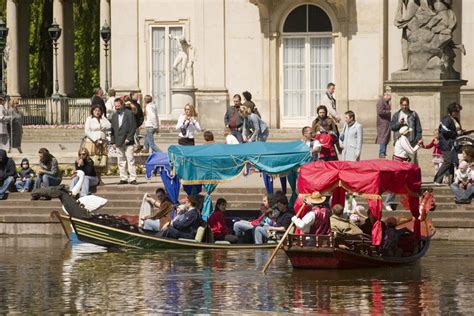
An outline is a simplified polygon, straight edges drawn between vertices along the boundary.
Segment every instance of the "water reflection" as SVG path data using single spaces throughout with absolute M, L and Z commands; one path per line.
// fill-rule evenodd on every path
M 0 238 L 0 314 L 9 312 L 24 313 L 107 313 L 171 313 L 175 312 L 192 313 L 253 313 L 257 311 L 357 314 L 395 314 L 467 313 L 474 308 L 471 298 L 474 282 L 471 250 L 474 243 L 456 243 L 436 242 L 420 264 L 402 268 L 340 271 L 317 271 L 293 270 L 284 255 L 279 255 L 266 276 L 260 272 L 271 252 L 266 250 L 252 251 L 176 251 L 146 252 L 142 251 L 108 252 L 82 244 L 76 245 L 65 244 L 64 240 L 52 238 Z

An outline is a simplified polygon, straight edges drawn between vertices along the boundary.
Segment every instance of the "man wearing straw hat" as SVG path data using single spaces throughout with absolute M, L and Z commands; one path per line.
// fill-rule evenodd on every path
M 291 219 L 295 225 L 297 227 L 305 234 L 327 235 L 331 234 L 331 227 L 330 220 L 331 212 L 324 204 L 327 198 L 319 192 L 313 192 L 312 194 L 304 199 L 304 202 L 312 206 L 312 209 L 301 219 L 295 216 L 294 215 Z
M 400 136 L 398 138 L 395 143 L 393 157 L 394 161 L 406 162 L 410 162 L 412 157 L 414 157 L 417 151 L 420 147 L 422 143 L 422 139 L 418 140 L 417 144 L 413 147 L 409 140 L 412 129 L 405 125 L 400 127 L 398 132 Z M 394 197 L 395 197 L 393 193 L 388 193 L 385 202 L 385 207 L 387 211 L 393 211 L 392 205 L 394 201 Z

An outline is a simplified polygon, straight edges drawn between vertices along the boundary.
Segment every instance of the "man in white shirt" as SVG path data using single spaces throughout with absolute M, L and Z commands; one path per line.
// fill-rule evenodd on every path
M 398 134 L 401 136 L 396 140 L 394 148 L 393 159 L 394 161 L 407 162 L 411 161 L 411 157 L 414 157 L 417 151 L 422 143 L 422 139 L 418 140 L 417 144 L 413 147 L 409 140 L 412 129 L 405 125 L 404 125 L 399 129 Z M 392 205 L 394 201 L 395 195 L 389 191 L 385 200 L 385 207 L 387 211 L 393 211 Z
M 146 133 L 144 145 L 143 153 L 149 153 L 149 148 L 154 152 L 160 152 L 160 150 L 154 141 L 154 134 L 159 132 L 159 121 L 157 109 L 156 105 L 153 101 L 151 95 L 145 95 L 144 100 L 146 105 L 145 110 L 146 116 L 145 125 Z
M 306 213 L 304 217 L 300 219 L 294 215 L 291 219 L 295 226 L 301 230 L 305 234 L 327 235 L 331 233 L 330 222 L 331 211 L 327 208 L 324 204 L 326 197 L 322 195 L 318 192 L 314 192 L 310 196 L 305 198 L 305 203 L 312 205 L 312 209 Z
M 105 104 L 106 109 L 106 113 L 103 114 L 107 116 L 105 117 L 110 121 L 112 117 L 112 115 L 115 111 L 114 105 L 114 101 L 116 97 L 116 91 L 113 89 L 109 89 L 108 92 L 108 98 Z
M 335 90 L 335 84 L 330 82 L 327 86 L 327 90 L 325 94 L 323 96 L 321 100 L 321 105 L 325 105 L 327 107 L 328 113 L 326 114 L 332 118 L 338 123 L 339 123 L 341 119 L 337 112 L 336 104 L 336 100 L 334 96 Z

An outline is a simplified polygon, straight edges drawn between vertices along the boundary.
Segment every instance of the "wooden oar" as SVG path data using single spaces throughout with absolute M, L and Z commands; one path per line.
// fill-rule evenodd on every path
M 280 249 L 288 235 L 291 229 L 294 225 L 293 221 L 291 221 L 291 222 L 285 233 L 279 242 L 277 246 L 274 250 L 270 258 L 269 258 L 262 271 L 264 274 L 268 270 L 269 266 L 273 260 L 277 253 L 279 249 Z M 299 216 L 303 210 L 306 205 L 306 204 L 304 201 L 303 203 L 296 215 L 296 217 L 300 217 Z

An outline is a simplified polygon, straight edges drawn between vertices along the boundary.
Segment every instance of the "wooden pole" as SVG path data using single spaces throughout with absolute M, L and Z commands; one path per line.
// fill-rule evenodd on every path
M 277 246 L 274 250 L 272 254 L 265 265 L 262 271 L 264 274 L 268 270 L 269 266 L 273 260 L 276 255 L 278 251 L 282 246 L 289 233 L 291 229 L 294 225 L 293 221 L 292 221 L 289 226 L 285 232 L 285 233 L 279 242 Z M 296 217 L 300 217 L 299 216 L 303 210 L 307 203 L 303 202 L 302 206 L 301 206 L 296 215 Z

